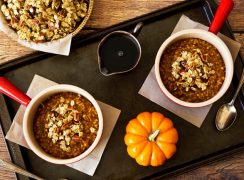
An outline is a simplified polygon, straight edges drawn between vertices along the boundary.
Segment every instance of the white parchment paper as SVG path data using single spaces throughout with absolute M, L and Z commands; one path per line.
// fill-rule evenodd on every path
M 198 127 L 202 127 L 201 126 L 211 107 L 211 105 L 199 108 L 194 108 L 184 107 L 175 103 L 167 98 L 162 92 L 160 89 L 159 85 L 157 83 L 155 75 L 154 66 L 153 67 L 150 72 L 138 93 L 155 103 L 161 106 L 179 116 L 185 120 Z M 201 24 L 197 22 L 193 21 L 187 17 L 183 15 L 180 19 L 172 33 L 173 34 L 177 32 L 182 30 L 195 28 L 196 29 L 201 29 L 208 30 L 208 27 Z M 219 33 L 218 35 L 226 44 L 228 48 L 229 48 L 233 58 L 235 60 L 237 56 L 241 46 L 241 44 Z
M 102 111 L 104 122 L 103 133 L 101 138 L 98 144 L 91 154 L 79 161 L 71 164 L 66 165 L 70 167 L 87 174 L 91 176 L 94 175 L 96 169 L 100 161 L 105 148 L 107 144 L 114 127 L 118 119 L 119 115 L 121 111 L 120 110 L 102 102 L 98 101 L 97 101 Z M 24 113 L 25 112 L 25 108 L 24 106 L 20 106 L 15 116 L 12 124 L 5 138 L 11 141 L 27 148 L 29 148 L 24 138 L 22 126 Z M 36 75 L 35 75 L 31 83 L 27 92 L 27 95 L 32 98 L 41 91 L 49 87 L 58 84 L 54 82 L 40 76 Z

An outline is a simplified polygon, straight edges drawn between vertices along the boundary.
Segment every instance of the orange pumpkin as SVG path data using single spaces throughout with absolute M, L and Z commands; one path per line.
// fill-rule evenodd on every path
M 126 128 L 126 134 L 124 138 L 125 143 L 127 146 L 127 151 L 130 156 L 135 159 L 138 164 L 145 166 L 158 166 L 163 164 L 166 160 L 171 158 L 175 154 L 176 150 L 176 144 L 178 140 L 178 134 L 177 130 L 173 127 L 173 123 L 171 120 L 160 113 L 156 112 L 151 113 L 147 112 L 142 112 L 134 119 L 130 120 Z

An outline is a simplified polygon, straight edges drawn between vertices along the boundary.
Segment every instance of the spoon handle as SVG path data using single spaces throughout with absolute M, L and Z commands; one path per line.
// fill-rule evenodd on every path
M 37 180 L 44 180 L 44 179 L 37 176 L 17 166 L 11 163 L 4 161 L 5 160 L 0 159 L 0 166 L 1 166 L 10 170 L 13 172 L 15 172 L 21 174 L 25 176 L 30 177 Z
M 243 69 L 241 78 L 238 86 L 232 99 L 230 103 L 228 104 L 233 105 L 238 94 L 243 85 L 244 81 L 244 69 Z

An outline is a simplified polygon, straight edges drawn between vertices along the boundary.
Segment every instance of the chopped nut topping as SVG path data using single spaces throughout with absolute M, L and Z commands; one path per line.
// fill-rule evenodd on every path
M 59 142 L 60 146 L 60 147 L 63 151 L 70 152 L 71 148 L 69 147 L 71 140 L 78 142 L 82 141 L 81 138 L 83 135 L 83 126 L 82 121 L 84 117 L 85 120 L 86 116 L 84 114 L 82 119 L 80 115 L 79 117 L 80 112 L 79 112 L 74 108 L 76 104 L 74 100 L 69 101 L 65 102 L 65 99 L 61 97 L 60 100 L 60 104 L 56 105 L 58 106 L 52 110 L 46 117 L 46 122 L 45 127 L 48 131 L 48 137 L 51 139 L 54 144 L 58 142 Z M 98 131 L 93 127 L 91 127 L 90 130 L 91 133 L 95 133 Z
M 73 99 L 70 103 L 71 106 L 74 106 L 75 105 L 75 101 Z
M 181 52 L 181 56 L 177 58 L 177 59 L 172 65 L 172 72 L 171 72 L 174 77 L 174 78 L 178 80 L 177 85 L 177 86 L 181 86 L 185 88 L 185 92 L 191 90 L 195 91 L 199 89 L 203 91 L 207 88 L 208 84 L 208 79 L 210 75 L 215 73 L 215 71 L 210 68 L 214 65 L 207 61 L 208 54 L 202 54 L 201 50 L 199 49 L 194 49 L 193 53 L 187 51 L 183 51 Z
M 58 158 L 64 159 L 76 157 L 88 149 L 93 142 L 95 141 L 99 127 L 99 123 L 98 116 L 96 109 L 93 105 L 88 99 L 84 97 L 79 94 L 71 92 L 61 92 L 51 96 L 44 101 L 38 108 L 35 115 L 33 122 L 33 127 L 34 135 L 37 141 L 46 153 Z
M 95 133 L 97 131 L 92 127 L 91 126 L 90 131 L 91 133 Z

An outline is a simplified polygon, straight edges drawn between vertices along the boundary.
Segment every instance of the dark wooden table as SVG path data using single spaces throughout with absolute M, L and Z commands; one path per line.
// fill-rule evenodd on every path
M 91 17 L 86 26 L 90 29 L 97 29 L 106 27 L 132 18 L 138 16 L 148 13 L 152 11 L 178 3 L 185 0 L 111 0 L 97 0 L 94 4 L 94 9 Z M 239 152 L 241 153 L 231 156 L 230 156 L 218 161 L 204 166 L 181 175 L 174 178 L 179 179 L 244 179 L 244 152 Z M 33 53 L 35 53 L 34 51 L 25 47 L 19 45 L 19 44 L 7 37 L 4 33 L 0 32 L 0 64 L 12 61 L 16 58 Z M 234 0 L 235 6 L 229 18 L 229 21 L 232 27 L 236 40 L 242 43 L 241 53 L 244 58 L 244 11 L 243 0 Z M 10 161 L 9 153 L 8 152 L 1 129 L 0 130 L 0 158 Z M 0 180 L 9 180 L 16 179 L 15 174 L 11 172 L 0 167 Z

